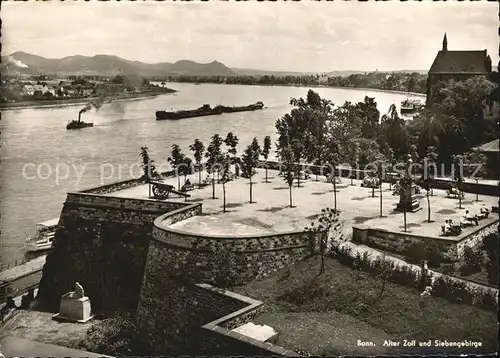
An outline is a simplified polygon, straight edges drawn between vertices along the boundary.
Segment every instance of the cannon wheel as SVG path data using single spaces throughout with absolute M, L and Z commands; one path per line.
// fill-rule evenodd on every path
M 161 188 L 156 185 L 153 185 L 152 191 L 155 197 L 162 199 L 166 198 L 168 194 L 167 190 L 165 190 Z

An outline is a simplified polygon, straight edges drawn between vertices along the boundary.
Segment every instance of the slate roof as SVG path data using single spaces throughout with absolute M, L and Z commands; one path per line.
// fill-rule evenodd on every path
M 492 141 L 484 144 L 478 147 L 478 151 L 483 152 L 488 152 L 492 153 L 496 152 L 497 154 L 500 150 L 499 149 L 499 139 L 496 139 Z
M 485 49 L 481 51 L 439 51 L 429 71 L 429 74 L 446 73 L 482 73 L 486 74 L 490 72 L 487 65 L 487 53 Z

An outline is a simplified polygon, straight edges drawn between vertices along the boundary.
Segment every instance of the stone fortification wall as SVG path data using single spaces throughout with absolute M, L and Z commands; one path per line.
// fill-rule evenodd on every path
M 60 301 L 60 296 L 73 289 L 75 281 L 80 282 L 85 289 L 85 294 L 91 298 L 92 308 L 95 312 L 119 310 L 134 310 L 137 306 L 144 270 L 144 266 L 151 237 L 153 222 L 158 216 L 185 205 L 184 203 L 122 198 L 83 193 L 68 193 L 61 213 L 59 225 L 54 240 L 53 248 L 47 257 L 40 286 L 39 300 L 42 305 L 50 309 L 57 309 Z
M 153 231 L 154 242 L 150 244 L 150 252 L 155 252 L 154 257 L 163 257 L 161 262 L 167 262 L 181 272 L 197 280 L 214 282 L 214 277 L 219 268 L 214 265 L 213 257 L 217 250 L 222 250 L 226 255 L 230 255 L 231 266 L 227 268 L 231 273 L 231 284 L 243 284 L 251 280 L 264 278 L 270 274 L 291 264 L 295 261 L 303 258 L 310 254 L 312 246 L 308 233 L 301 231 L 296 231 L 285 233 L 237 236 L 227 236 L 193 233 L 173 228 L 168 225 L 192 216 L 201 214 L 201 205 L 195 204 L 163 215 L 155 220 Z
M 456 261 L 462 258 L 464 254 L 465 247 L 473 247 L 480 243 L 485 236 L 497 231 L 500 220 L 491 220 L 486 226 L 477 228 L 471 231 L 468 230 L 459 236 L 442 238 L 421 236 L 410 233 L 398 232 L 394 232 L 381 229 L 371 228 L 361 225 L 353 226 L 353 241 L 377 248 L 400 254 L 406 254 L 409 247 L 414 244 L 422 244 L 435 243 L 439 247 L 440 251 L 445 259 L 451 261 Z
M 263 312 L 265 306 L 262 302 L 231 292 L 219 289 L 207 284 L 193 284 L 182 282 L 166 277 L 170 289 L 156 285 L 151 286 L 148 296 L 141 296 L 141 301 L 138 310 L 139 339 L 147 345 L 143 348 L 154 354 L 184 355 L 231 356 L 239 355 L 278 356 L 297 355 L 292 352 L 269 343 L 256 341 L 252 338 L 230 331 L 250 321 Z M 164 316 L 166 306 L 175 313 L 169 315 L 167 319 L 158 319 Z

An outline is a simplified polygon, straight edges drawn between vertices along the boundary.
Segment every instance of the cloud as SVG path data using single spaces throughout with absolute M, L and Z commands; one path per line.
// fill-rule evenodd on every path
M 443 33 L 448 32 L 449 47 L 457 49 L 467 48 L 489 49 L 493 62 L 497 62 L 498 34 L 498 8 L 495 3 L 477 2 L 392 2 L 279 2 L 271 3 L 249 2 L 209 2 L 205 3 L 155 2 L 61 2 L 42 3 L 38 2 L 2 3 L 3 37 L 4 53 L 21 50 L 47 57 L 62 57 L 75 54 L 92 55 L 103 53 L 146 62 L 173 62 L 182 59 L 204 62 L 218 60 L 229 66 L 298 71 L 326 71 L 338 69 L 396 69 L 407 68 L 424 69 L 429 66 L 440 47 Z

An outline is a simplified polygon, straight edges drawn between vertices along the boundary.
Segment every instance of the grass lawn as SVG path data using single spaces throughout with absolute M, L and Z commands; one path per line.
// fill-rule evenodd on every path
M 284 347 L 314 354 L 343 355 L 410 354 L 463 354 L 492 352 L 497 350 L 497 314 L 471 306 L 452 304 L 441 298 L 431 297 L 424 308 L 419 307 L 419 291 L 386 282 L 384 291 L 380 297 L 382 281 L 364 272 L 354 270 L 342 265 L 332 258 L 325 258 L 326 272 L 315 280 L 314 279 L 319 271 L 319 257 L 312 257 L 293 266 L 291 270 L 284 270 L 267 279 L 232 289 L 239 293 L 264 301 L 268 311 L 254 321 L 272 326 L 279 332 L 278 344 Z M 482 347 L 477 349 L 469 348 L 441 347 L 419 348 L 398 348 L 383 347 L 384 340 L 400 341 L 402 345 L 404 339 L 420 341 L 437 340 L 459 341 L 468 340 L 482 343 Z M 375 347 L 357 347 L 358 340 L 374 342 Z

